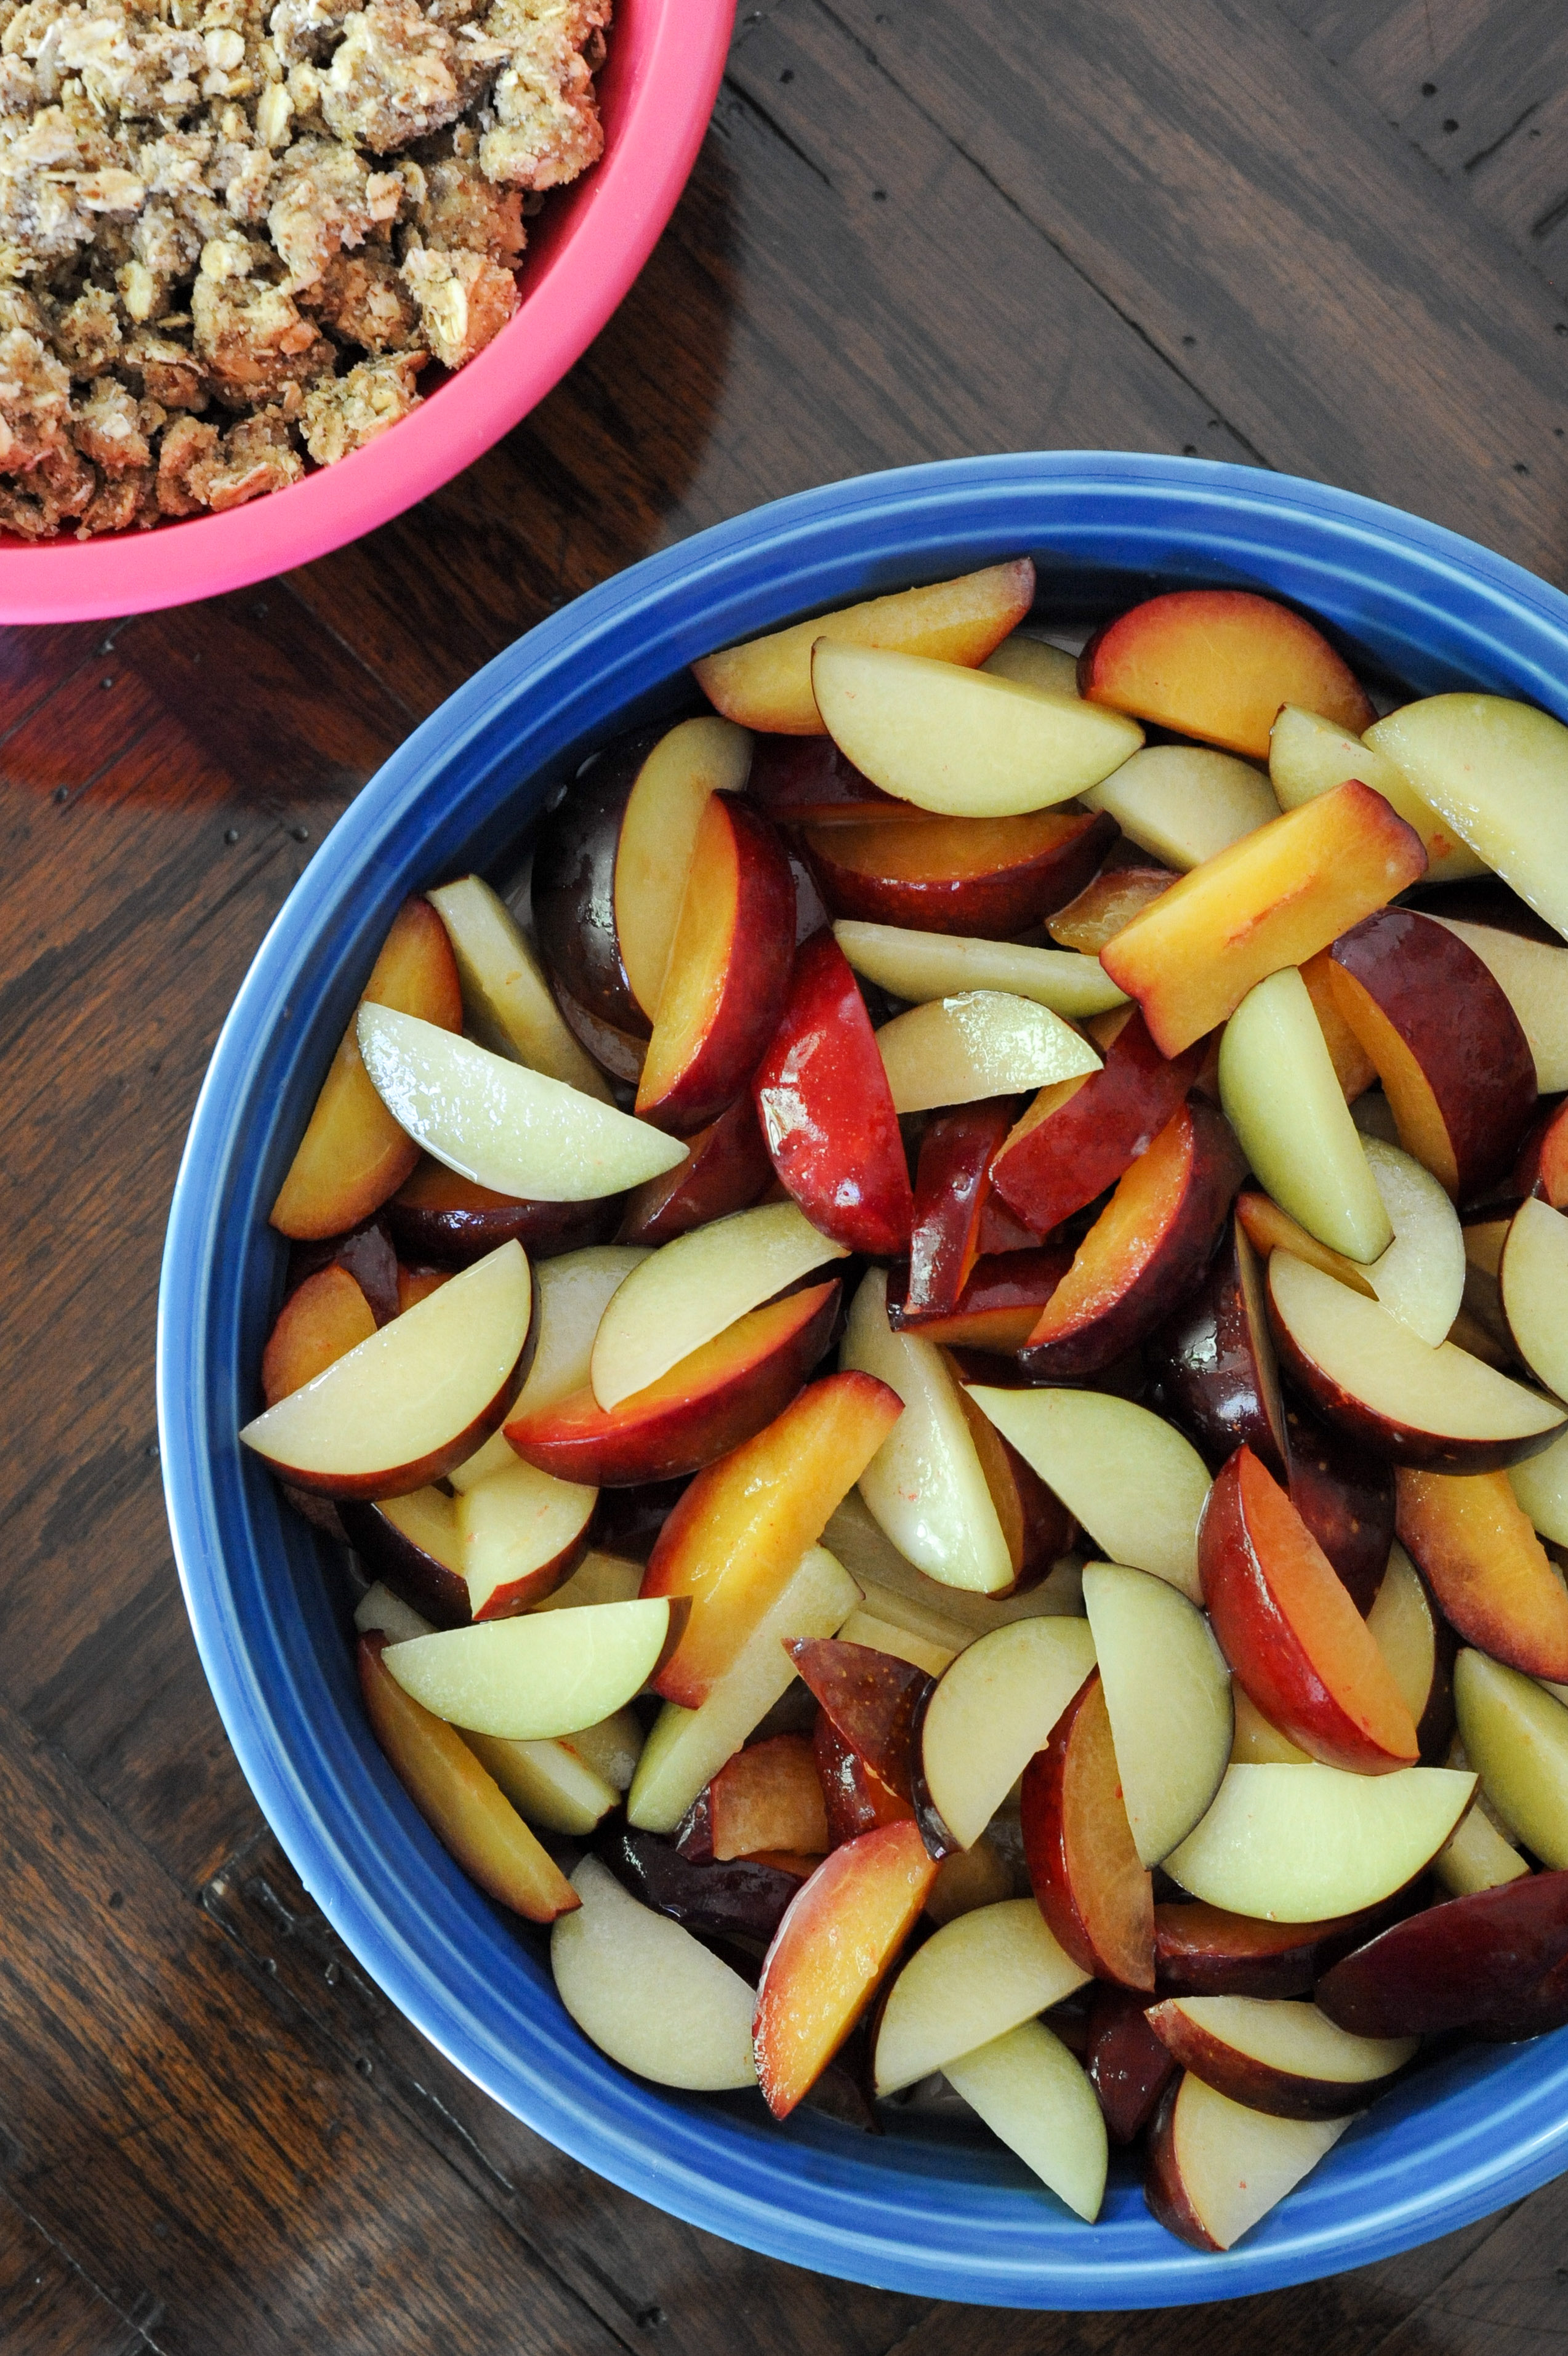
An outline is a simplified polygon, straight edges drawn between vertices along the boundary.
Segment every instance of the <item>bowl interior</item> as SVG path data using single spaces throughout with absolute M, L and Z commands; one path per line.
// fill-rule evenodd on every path
M 1233 2254 L 1209 2258 L 1179 2245 L 1148 2217 L 1133 2166 L 1116 2162 L 1101 2222 L 1083 2227 L 993 2143 L 955 2123 L 894 2119 L 885 2138 L 865 2137 L 813 2113 L 776 2126 L 755 2096 L 683 2097 L 635 2082 L 593 2051 L 560 2010 L 543 1942 L 476 1892 L 406 1800 L 369 1734 L 352 1674 L 346 1570 L 236 1445 L 286 1258 L 264 1215 L 398 899 L 474 866 L 503 880 L 584 755 L 623 725 L 690 701 L 684 664 L 709 648 L 854 597 L 1029 551 L 1039 567 L 1043 614 L 1098 616 L 1158 587 L 1229 582 L 1283 594 L 1327 620 L 1356 660 L 1418 691 L 1458 685 L 1522 694 L 1568 717 L 1568 600 L 1466 542 L 1367 502 L 1246 469 L 1072 454 L 929 466 L 802 496 L 701 536 L 589 594 L 499 659 L 426 723 L 363 794 L 318 854 L 263 945 L 224 1031 L 198 1109 L 171 1217 L 159 1325 L 165 1482 L 188 1602 L 207 1671 L 243 1768 L 306 1884 L 365 1966 L 425 2033 L 499 2101 L 598 2171 L 693 2222 L 796 2262 L 909 2292 L 1027 2307 L 1123 2307 L 1235 2296 L 1372 2259 L 1482 2215 L 1568 2164 L 1568 2033 L 1525 2048 L 1465 2049 L 1434 2060 L 1347 2135 L 1326 2162 Z

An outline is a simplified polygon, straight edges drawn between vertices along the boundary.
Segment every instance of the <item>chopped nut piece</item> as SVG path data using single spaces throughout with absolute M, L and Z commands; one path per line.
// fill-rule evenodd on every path
M 489 178 L 539 190 L 574 178 L 600 157 L 603 141 L 589 64 L 582 54 L 583 45 L 609 17 L 602 0 L 497 0 L 483 21 L 483 33 L 509 48 L 509 61 L 495 84 L 492 102 L 499 125 L 481 139 L 480 162 Z
M 139 378 L 145 397 L 169 411 L 200 411 L 209 405 L 209 390 L 205 371 L 188 349 L 170 337 L 143 328 L 124 347 L 124 363 L 134 384 Z
M 113 294 L 106 289 L 90 285 L 56 315 L 49 337 L 56 351 L 76 378 L 98 378 L 111 367 L 123 341 L 118 307 Z
M 218 428 L 189 417 L 180 417 L 165 432 L 160 447 L 156 488 L 157 504 L 164 514 L 180 518 L 197 512 L 206 502 L 189 485 L 193 471 L 209 460 L 219 443 Z
M 268 214 L 268 227 L 274 245 L 285 262 L 295 288 L 308 286 L 319 279 L 334 256 L 345 247 L 359 247 L 373 229 L 395 220 L 403 191 L 396 176 L 368 173 L 364 159 L 348 144 L 302 140 L 290 148 L 277 168 L 280 188 Z
M 328 123 L 338 136 L 384 155 L 435 131 L 455 118 L 463 103 L 454 66 L 454 42 L 445 28 L 426 18 L 413 0 L 370 0 L 366 9 L 349 12 L 344 22 L 344 37 L 321 80 L 321 105 Z
M 256 115 L 257 136 L 268 150 L 281 148 L 286 142 L 294 112 L 293 101 L 286 87 L 281 81 L 268 84 L 258 102 Z
M 422 241 L 435 249 L 479 252 L 510 270 L 521 259 L 526 241 L 520 191 L 499 188 L 487 180 L 476 164 L 454 158 L 433 165 L 426 175 L 426 197 L 415 207 L 414 222 Z
M 106 532 L 125 530 L 138 524 L 147 527 L 157 519 L 156 478 L 151 466 L 140 470 L 130 469 L 105 477 L 80 519 L 76 537 L 83 540 Z
M 277 409 L 268 409 L 234 425 L 223 438 L 220 459 L 196 470 L 208 505 L 220 513 L 294 482 L 304 474 L 304 463 L 292 445 L 287 422 Z
M 49 454 L 67 443 L 70 412 L 70 376 L 64 366 L 50 353 L 38 337 L 20 327 L 0 334 L 0 471 L 27 476 Z
M 152 460 L 148 434 L 165 420 L 154 403 L 139 404 L 126 388 L 113 378 L 100 377 L 92 382 L 87 399 L 80 404 L 72 425 L 76 447 L 103 471 L 114 473 L 148 467 Z
M 414 379 L 425 355 L 403 352 L 383 359 L 360 363 L 342 377 L 324 380 L 305 398 L 304 434 L 309 455 L 320 464 L 331 464 L 368 443 L 420 404 Z
M 335 258 L 317 284 L 300 292 L 296 299 L 338 341 L 377 353 L 407 348 L 420 321 L 418 307 L 392 262 L 383 253 L 368 253 Z
M 413 246 L 403 262 L 403 275 L 418 303 L 424 333 L 434 355 L 447 368 L 456 369 L 487 345 L 515 313 L 520 302 L 514 276 L 484 255 L 466 251 L 450 252 Z
M 248 279 L 216 279 L 199 276 L 192 293 L 191 308 L 196 351 L 206 364 L 212 389 L 224 405 L 236 410 L 260 407 L 277 399 L 287 383 L 307 384 L 333 365 L 333 349 L 301 314 L 285 289 Z
M 225 187 L 225 204 L 231 217 L 243 224 L 259 224 L 265 216 L 274 178 L 274 163 L 265 146 L 247 149 L 237 157 Z M 286 102 L 286 91 L 281 94 Z

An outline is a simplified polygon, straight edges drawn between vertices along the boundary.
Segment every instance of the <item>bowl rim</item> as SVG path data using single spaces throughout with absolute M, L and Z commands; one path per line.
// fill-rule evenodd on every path
M 86 541 L 0 542 L 0 623 L 43 624 L 104 618 L 168 607 L 242 587 L 343 547 L 400 514 L 480 457 L 548 393 L 587 348 L 628 292 L 672 214 L 707 130 L 727 56 L 737 0 L 621 0 L 622 27 L 610 34 L 618 112 L 601 160 L 561 195 L 575 198 L 573 216 L 532 279 L 525 269 L 521 309 L 492 343 L 446 380 L 425 404 L 361 449 L 287 487 L 223 514 L 208 514 Z
M 1502 558 L 1421 519 L 1321 485 L 1208 461 L 1090 451 L 951 460 L 827 486 L 755 509 L 640 562 L 548 618 L 456 691 L 383 766 L 329 835 L 265 937 L 224 1025 L 199 1100 L 171 1205 L 158 1320 L 158 1405 L 164 1482 L 178 1570 L 201 1661 L 243 1772 L 312 1897 L 391 2000 L 467 2075 L 532 2127 L 603 2176 L 693 2223 L 793 2264 L 927 2297 L 1022 2308 L 1137 2308 L 1238 2297 L 1371 2262 L 1485 2215 L 1568 2167 L 1568 2035 L 1437 2062 L 1420 2102 L 1395 2093 L 1237 2250 L 1214 2257 L 1183 2247 L 1118 2191 L 1110 2223 L 1089 2229 L 1022 2188 L 1011 2162 L 975 2158 L 955 2190 L 941 2152 L 888 2137 L 881 2161 L 814 2116 L 764 2128 L 726 2098 L 675 2096 L 627 2077 L 543 2008 L 520 2041 L 514 2017 L 497 2017 L 478 1951 L 493 1917 L 347 1727 L 284 1728 L 257 1663 L 259 1628 L 273 1683 L 345 1676 L 295 1625 L 303 1589 L 276 1613 L 244 1558 L 263 1551 L 252 1502 L 271 1485 L 240 1463 L 231 1402 L 237 1277 L 214 1247 L 271 1195 L 241 1164 L 256 1091 L 311 1026 L 329 1050 L 432 822 L 461 840 L 548 740 L 558 765 L 594 740 L 594 711 L 622 714 L 697 654 L 805 611 L 1028 547 L 1082 557 L 1125 541 L 1151 574 L 1255 582 L 1326 610 L 1351 635 L 1406 646 L 1405 673 L 1418 689 L 1465 681 L 1526 695 L 1568 719 L 1568 598 Z M 463 1944 L 432 1964 L 432 1916 L 465 1912 Z M 399 1871 L 376 1846 L 396 1826 Z M 519 829 L 516 813 L 489 837 L 494 850 Z M 246 1633 L 233 1606 L 241 1591 L 257 1624 Z

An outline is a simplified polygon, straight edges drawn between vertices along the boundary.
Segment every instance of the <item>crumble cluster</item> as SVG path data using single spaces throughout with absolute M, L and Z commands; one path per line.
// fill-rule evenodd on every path
M 329 465 L 415 408 L 418 373 L 430 359 L 456 369 L 487 344 L 515 312 L 524 214 L 596 160 L 603 145 L 594 87 L 610 0 L 0 0 L 0 527 L 38 540 L 73 527 L 79 538 L 237 505 L 299 478 L 309 458 Z

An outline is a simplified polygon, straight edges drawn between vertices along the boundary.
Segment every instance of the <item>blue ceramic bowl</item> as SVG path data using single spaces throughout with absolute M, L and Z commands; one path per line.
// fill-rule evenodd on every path
M 159 1398 L 165 1483 L 180 1573 L 201 1659 L 244 1773 L 304 1882 L 357 1958 L 424 2034 L 500 2104 L 601 2175 L 714 2233 L 815 2269 L 919 2295 L 1015 2307 L 1127 2308 L 1253 2293 L 1380 2258 L 1496 2210 L 1568 2166 L 1568 2032 L 1524 2048 L 1469 2049 L 1426 2069 L 1350 2130 L 1319 2170 L 1231 2254 L 1199 2255 L 1152 2222 L 1130 2167 L 1114 2171 L 1101 2222 L 1086 2228 L 993 2145 L 932 2126 L 867 2138 L 811 2114 L 776 2126 L 755 2096 L 681 2097 L 628 2077 L 589 2047 L 556 2002 L 542 1946 L 471 1888 L 409 1804 L 370 1737 L 352 1676 L 341 1571 L 234 1438 L 257 1399 L 256 1367 L 283 1275 L 284 1248 L 264 1220 L 321 1078 L 397 904 L 407 892 L 515 852 L 547 796 L 593 747 L 630 722 L 674 705 L 691 659 L 812 611 L 1031 551 L 1047 603 L 1063 612 L 1109 611 L 1161 587 L 1234 584 L 1275 592 L 1327 618 L 1356 651 L 1420 692 L 1460 685 L 1523 696 L 1568 719 L 1568 598 L 1455 535 L 1361 498 L 1260 471 L 1161 457 L 1047 453 L 943 463 L 832 486 L 758 510 L 650 559 L 576 601 L 502 654 L 416 732 L 337 825 L 266 937 L 224 1027 L 194 1119 L 170 1216 L 160 1305 Z

